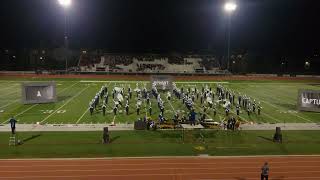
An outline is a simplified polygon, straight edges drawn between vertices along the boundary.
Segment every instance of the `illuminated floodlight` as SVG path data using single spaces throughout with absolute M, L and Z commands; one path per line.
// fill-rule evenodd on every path
M 237 6 L 234 2 L 230 1 L 231 2 L 227 2 L 224 6 L 224 10 L 227 12 L 231 12 L 230 13 L 236 10 Z
M 72 4 L 72 0 L 58 0 L 59 4 L 62 6 L 66 8 L 70 6 Z

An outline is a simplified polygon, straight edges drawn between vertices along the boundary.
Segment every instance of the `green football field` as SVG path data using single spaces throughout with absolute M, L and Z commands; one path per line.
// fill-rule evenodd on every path
M 49 104 L 43 104 L 23 105 L 21 102 L 21 83 L 28 81 L 41 81 L 36 79 L 0 79 L 0 124 L 5 124 L 12 115 L 21 123 L 46 123 L 50 124 L 65 123 L 71 124 L 96 123 L 130 123 L 146 115 L 156 120 L 160 112 L 155 98 L 151 98 L 153 113 L 151 116 L 147 113 L 146 101 L 142 106 L 139 117 L 136 113 L 136 96 L 133 92 L 133 97 L 130 103 L 130 115 L 125 115 L 124 107 L 119 109 L 117 116 L 113 115 L 113 103 L 111 98 L 109 98 L 109 103 L 107 107 L 107 115 L 103 116 L 101 110 L 95 111 L 92 116 L 89 114 L 88 107 L 90 101 L 104 84 L 108 87 L 109 95 L 114 87 L 124 87 L 126 95 L 129 84 L 133 90 L 137 85 L 141 88 L 145 85 L 150 91 L 151 87 L 150 82 L 132 81 L 109 81 L 78 79 L 47 79 L 47 81 L 55 81 L 57 85 L 57 92 L 58 102 Z M 261 103 L 262 111 L 262 115 L 252 114 L 249 117 L 246 112 L 242 109 L 240 116 L 244 121 L 258 123 L 283 123 L 297 122 L 301 123 L 320 122 L 320 114 L 312 112 L 299 112 L 296 107 L 297 97 L 299 89 L 303 89 L 320 90 L 320 84 L 308 82 L 278 81 L 224 81 L 220 83 L 225 87 L 239 93 L 244 94 Z M 177 110 L 181 114 L 187 114 L 188 112 L 182 101 L 174 97 L 171 101 L 167 101 L 165 93 L 162 93 L 162 98 L 165 102 L 165 114 L 166 119 L 171 119 Z M 208 82 L 185 82 L 177 82 L 177 87 L 192 88 L 196 87 L 200 90 L 202 86 L 207 86 L 212 87 L 215 92 L 218 81 Z M 218 105 L 218 112 L 216 116 L 213 115 L 213 109 L 207 110 L 207 117 L 219 122 L 225 118 L 224 108 Z M 202 110 L 199 98 L 195 103 L 196 112 L 201 112 Z M 233 116 L 235 112 L 234 106 L 231 112 Z

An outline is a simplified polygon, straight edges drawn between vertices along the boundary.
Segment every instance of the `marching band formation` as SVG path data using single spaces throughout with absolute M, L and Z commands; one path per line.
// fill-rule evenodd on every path
M 235 109 L 234 114 L 239 118 L 242 110 L 246 112 L 249 117 L 253 113 L 260 115 L 262 108 L 259 102 L 244 94 L 238 93 L 219 84 L 216 85 L 216 92 L 208 84 L 202 85 L 201 89 L 197 89 L 196 86 L 184 88 L 185 86 L 177 87 L 176 83 L 172 83 L 172 89 L 170 90 L 165 87 L 160 88 L 163 93 L 158 92 L 157 84 L 152 84 L 151 90 L 147 90 L 146 83 L 142 84 L 142 88 L 138 82 L 135 89 L 133 89 L 128 85 L 125 94 L 125 88 L 115 86 L 111 92 L 112 99 L 109 103 L 109 94 L 108 87 L 105 85 L 101 87 L 100 91 L 96 93 L 95 97 L 90 101 L 89 106 L 90 113 L 92 116 L 95 111 L 102 111 L 102 115 L 105 116 L 107 107 L 108 106 L 113 108 L 113 114 L 116 116 L 119 112 L 128 115 L 130 114 L 130 102 L 133 101 L 133 92 L 135 92 L 136 113 L 139 117 L 143 103 L 146 111 L 145 121 L 148 113 L 150 117 L 153 113 L 152 106 L 152 98 L 156 100 L 159 111 L 158 120 L 159 124 L 166 122 L 165 113 L 165 103 L 168 103 L 174 111 L 174 116 L 172 119 L 176 124 L 180 122 L 188 122 L 191 124 L 196 124 L 196 121 L 200 122 L 205 121 L 208 115 L 209 111 L 213 112 L 213 116 L 216 117 L 218 107 L 222 107 L 225 112 L 225 117 L 223 121 L 228 128 L 234 129 L 236 123 L 236 119 L 232 113 L 232 106 Z M 185 115 L 182 110 L 175 111 L 171 103 L 176 101 L 180 101 L 185 108 L 189 111 L 187 117 Z M 161 95 L 165 96 L 165 100 L 162 99 Z

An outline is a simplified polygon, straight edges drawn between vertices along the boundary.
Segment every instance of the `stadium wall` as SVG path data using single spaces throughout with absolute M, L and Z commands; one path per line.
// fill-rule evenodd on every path
M 116 80 L 145 80 L 150 81 L 150 76 L 159 74 L 155 73 L 153 74 L 143 73 L 92 73 L 78 74 L 74 73 L 70 74 L 50 74 L 48 73 L 36 74 L 32 71 L 0 71 L 0 78 L 35 78 L 33 79 L 40 78 L 64 78 L 87 79 L 93 79 Z M 174 76 L 174 80 L 183 81 L 209 81 L 238 80 L 295 80 L 293 81 L 302 80 L 307 80 L 316 82 L 320 82 L 320 75 L 297 75 L 296 77 L 292 77 L 288 75 L 286 76 L 279 76 L 275 74 L 252 74 L 242 75 L 220 74 L 195 74 L 189 73 L 191 74 L 180 73 L 182 74 L 176 73 L 169 73 L 160 75 L 170 75 Z

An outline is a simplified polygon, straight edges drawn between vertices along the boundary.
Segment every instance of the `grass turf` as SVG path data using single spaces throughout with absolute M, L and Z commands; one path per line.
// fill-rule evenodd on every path
M 19 123 L 34 123 L 38 122 L 49 123 L 110 123 L 114 120 L 117 123 L 123 123 L 132 122 L 144 116 L 147 112 L 146 106 L 142 106 L 140 115 L 136 116 L 135 108 L 136 96 L 134 95 L 130 105 L 130 115 L 124 115 L 124 109 L 120 109 L 118 115 L 114 116 L 112 111 L 113 105 L 110 97 L 106 116 L 102 116 L 101 111 L 96 111 L 93 116 L 90 116 L 88 110 L 88 103 L 100 89 L 102 85 L 107 85 L 110 93 L 114 86 L 127 87 L 130 85 L 134 90 L 137 82 L 133 81 L 127 82 L 80 82 L 80 80 L 70 79 L 63 80 L 61 79 L 49 79 L 57 82 L 58 103 L 46 104 L 24 105 L 20 103 L 21 96 L 20 83 L 24 81 L 40 80 L 38 79 L 10 79 L 10 81 L 4 79 L 0 81 L 0 92 L 2 96 L 0 96 L 0 123 L 6 123 L 11 116 L 15 116 L 19 121 Z M 259 123 L 267 122 L 271 123 L 284 122 L 299 122 L 303 123 L 312 122 L 320 122 L 319 113 L 309 112 L 300 112 L 296 110 L 296 100 L 299 89 L 307 89 L 320 90 L 320 85 L 306 81 L 302 82 L 270 81 L 227 81 L 224 86 L 237 92 L 247 95 L 258 102 L 261 102 L 262 108 L 262 115 L 259 116 L 255 114 L 248 116 L 243 109 L 241 115 L 243 120 Z M 180 100 L 175 98 L 170 102 L 166 101 L 165 94 L 162 92 L 162 99 L 165 100 L 165 116 L 168 120 L 173 117 L 175 111 L 180 110 L 186 114 L 187 110 Z M 224 108 L 219 107 L 218 112 L 216 117 L 213 116 L 213 110 L 207 110 L 208 117 L 220 122 L 225 118 Z M 186 88 L 191 87 L 196 87 L 201 90 L 202 85 L 208 83 L 183 82 L 185 83 L 178 83 L 177 86 Z M 160 112 L 157 106 L 156 99 L 152 97 L 153 115 L 150 117 L 155 120 Z M 200 100 L 196 100 L 195 107 L 197 112 L 201 112 L 201 108 Z M 207 84 L 215 90 L 216 83 L 212 82 Z M 150 89 L 150 83 L 146 82 L 146 86 Z M 143 87 L 141 81 L 139 87 Z M 232 108 L 232 114 L 236 110 Z
M 271 141 L 274 131 L 241 131 L 235 132 L 211 130 L 203 132 L 205 143 L 196 140 L 194 136 L 187 140 L 183 143 L 181 139 L 181 131 L 119 131 L 111 132 L 111 137 L 112 143 L 107 145 L 101 144 L 102 132 L 44 132 L 40 133 L 34 132 L 26 132 L 17 134 L 18 139 L 24 140 L 24 144 L 13 147 L 9 147 L 7 143 L 9 135 L 8 133 L 0 133 L 0 158 L 33 158 L 82 157 L 95 157 L 156 156 L 187 156 L 192 155 L 207 154 L 215 156 L 228 155 L 288 155 L 297 154 L 301 155 L 320 154 L 320 135 L 319 131 L 283 131 L 284 144 L 278 144 Z M 199 146 L 204 147 L 203 151 L 198 149 Z

